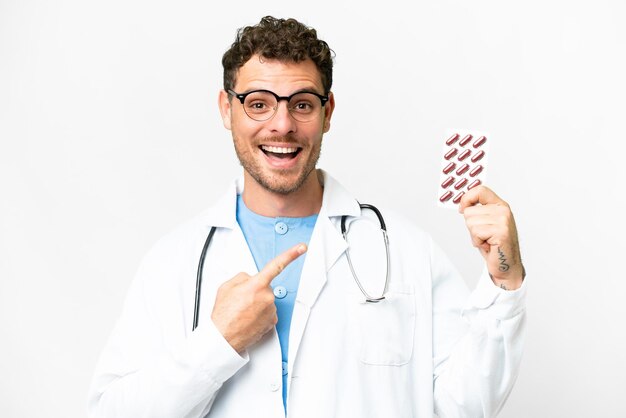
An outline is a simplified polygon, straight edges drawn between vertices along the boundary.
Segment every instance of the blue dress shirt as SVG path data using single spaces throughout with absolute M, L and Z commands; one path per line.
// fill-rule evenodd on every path
M 264 217 L 253 212 L 246 207 L 241 196 L 238 194 L 236 217 L 252 254 L 258 270 L 260 270 L 275 257 L 298 243 L 304 243 L 308 244 L 317 219 L 317 215 L 299 218 L 275 217 L 277 218 Z M 306 253 L 292 262 L 272 281 L 271 286 L 274 292 L 278 318 L 278 322 L 276 326 L 282 352 L 283 396 L 283 403 L 286 408 L 287 391 L 288 349 L 290 325 L 295 301 Z

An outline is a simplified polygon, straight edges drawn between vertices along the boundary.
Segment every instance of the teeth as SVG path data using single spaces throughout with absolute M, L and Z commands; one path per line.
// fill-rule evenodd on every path
M 286 147 L 282 147 L 270 146 L 262 145 L 261 148 L 265 151 L 282 154 L 291 153 L 297 152 L 297 148 Z

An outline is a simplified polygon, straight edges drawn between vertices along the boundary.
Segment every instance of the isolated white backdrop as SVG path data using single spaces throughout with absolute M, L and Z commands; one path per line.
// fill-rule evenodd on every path
M 355 1 L 292 2 L 123 0 L 92 2 L 77 0 L 0 0 L 0 417 L 85 417 L 86 394 L 96 360 L 111 330 L 140 259 L 157 238 L 213 202 L 239 170 L 228 132 L 222 128 L 215 102 L 221 81 L 221 56 L 233 40 L 236 28 L 257 22 L 264 14 L 297 18 L 315 27 L 336 52 L 335 80 L 336 112 L 320 163 L 364 201 L 395 208 L 429 231 L 451 256 L 473 286 L 482 265 L 458 214 L 435 205 L 442 134 L 450 126 L 491 132 L 490 186 L 511 204 L 517 219 L 529 283 L 527 346 L 521 376 L 501 416 L 509 418 L 548 417 L 622 417 L 626 370 L 624 242 L 625 226 L 624 124 L 626 15 L 623 1 L 472 1 L 402 2 L 394 0 L 369 4 Z

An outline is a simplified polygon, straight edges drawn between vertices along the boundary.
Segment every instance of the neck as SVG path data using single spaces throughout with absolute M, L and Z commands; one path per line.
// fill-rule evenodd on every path
M 288 194 L 282 194 L 273 192 L 266 189 L 260 185 L 244 170 L 244 189 L 242 197 L 246 207 L 257 214 L 268 217 L 304 217 L 313 215 L 319 213 L 322 204 L 323 188 L 320 180 L 318 176 L 317 170 L 313 170 L 299 189 Z

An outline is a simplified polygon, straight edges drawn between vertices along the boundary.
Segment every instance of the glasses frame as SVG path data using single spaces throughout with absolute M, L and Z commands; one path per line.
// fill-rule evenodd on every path
M 329 100 L 329 96 L 320 94 L 316 92 L 307 90 L 298 91 L 288 96 L 281 96 L 269 90 L 261 89 L 254 90 L 244 93 L 238 93 L 231 89 L 228 89 L 227 92 L 238 99 L 244 108 L 244 113 L 251 119 L 260 122 L 264 122 L 274 117 L 277 112 L 279 103 L 284 100 L 287 101 L 287 105 L 289 105 L 290 100 L 295 96 L 299 94 L 306 93 L 311 94 L 319 98 L 323 109 L 325 105 Z M 267 119 L 255 119 L 247 113 L 244 106 L 246 97 L 253 93 L 268 93 L 274 96 L 277 102 L 274 112 Z M 297 121 L 304 122 L 299 120 L 292 114 L 291 109 L 287 106 L 290 115 Z

